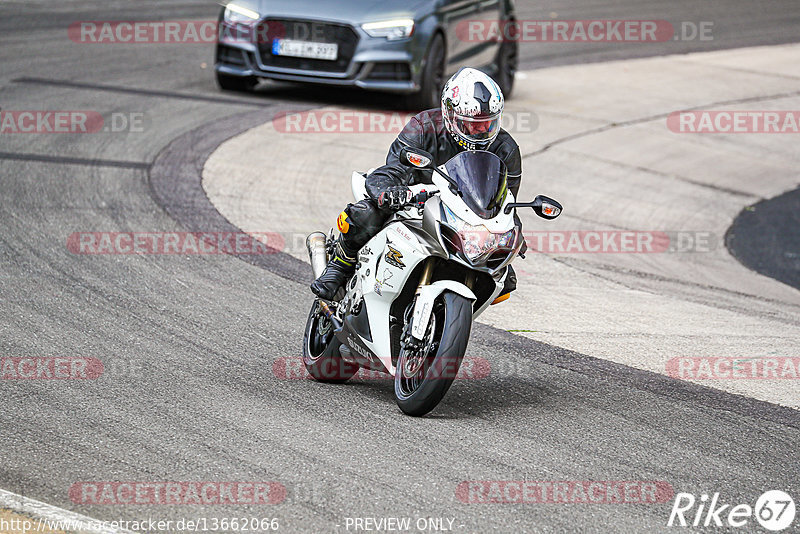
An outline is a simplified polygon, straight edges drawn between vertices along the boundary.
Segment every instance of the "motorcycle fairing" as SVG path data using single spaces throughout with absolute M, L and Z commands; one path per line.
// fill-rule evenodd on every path
M 396 297 L 401 293 L 415 267 L 429 255 L 424 246 L 403 222 L 393 222 L 383 229 L 367 243 L 360 253 L 360 264 L 356 274 L 356 286 L 350 291 L 355 295 L 362 294 L 371 329 L 372 341 L 359 336 L 359 341 L 371 351 L 392 375 L 395 371 L 392 361 L 390 327 L 389 319 L 391 306 Z

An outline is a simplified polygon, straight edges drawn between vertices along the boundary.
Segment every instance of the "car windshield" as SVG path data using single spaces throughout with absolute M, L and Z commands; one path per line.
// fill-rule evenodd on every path
M 451 159 L 444 165 L 448 175 L 456 182 L 466 204 L 471 209 L 483 219 L 492 219 L 498 215 L 507 195 L 507 171 L 505 163 L 494 153 L 486 151 L 466 151 L 460 153 Z

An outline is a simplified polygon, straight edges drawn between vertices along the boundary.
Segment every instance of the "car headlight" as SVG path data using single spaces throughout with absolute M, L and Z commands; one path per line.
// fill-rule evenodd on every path
M 362 28 L 369 36 L 377 38 L 385 38 L 388 40 L 397 40 L 407 38 L 413 34 L 415 22 L 411 19 L 396 19 L 390 20 L 363 24 Z
M 249 24 L 260 18 L 259 14 L 253 10 L 231 3 L 226 5 L 224 15 L 224 21 L 228 23 L 235 24 L 241 23 L 245 24 Z
M 460 243 L 461 252 L 472 262 L 482 258 L 486 258 L 496 251 L 502 249 L 511 250 L 514 246 L 517 233 L 516 227 L 506 232 L 498 233 L 491 232 L 483 225 L 471 225 L 462 220 L 445 205 L 443 205 L 446 220 L 458 236 Z

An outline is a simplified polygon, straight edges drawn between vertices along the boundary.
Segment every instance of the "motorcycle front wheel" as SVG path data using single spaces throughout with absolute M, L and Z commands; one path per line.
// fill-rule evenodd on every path
M 472 302 L 458 294 L 445 292 L 436 299 L 425 338 L 421 343 L 421 349 L 410 350 L 402 349 L 398 358 L 395 374 L 395 396 L 397 404 L 406 415 L 421 416 L 427 414 L 438 405 L 453 383 L 466 350 L 472 323 Z
M 329 383 L 341 383 L 345 382 L 355 375 L 359 368 L 357 364 L 350 363 L 343 360 L 339 350 L 341 343 L 333 332 L 333 323 L 320 311 L 319 301 L 315 299 L 308 317 L 304 335 L 303 350 L 303 362 L 308 373 L 317 381 Z

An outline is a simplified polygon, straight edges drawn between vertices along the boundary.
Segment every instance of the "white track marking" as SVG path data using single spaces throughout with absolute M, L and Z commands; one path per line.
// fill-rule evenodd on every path
M 133 534 L 132 531 L 120 529 L 102 528 L 103 521 L 92 518 L 14 493 L 0 489 L 0 508 L 5 508 L 22 515 L 30 516 L 35 520 L 48 520 L 53 523 L 59 522 L 62 526 L 59 530 L 92 534 Z M 67 528 L 71 524 L 74 525 L 81 524 L 81 529 Z M 50 530 L 44 528 L 40 531 L 35 528 L 29 532 L 45 532 Z M 57 525 L 52 525 L 54 529 Z

